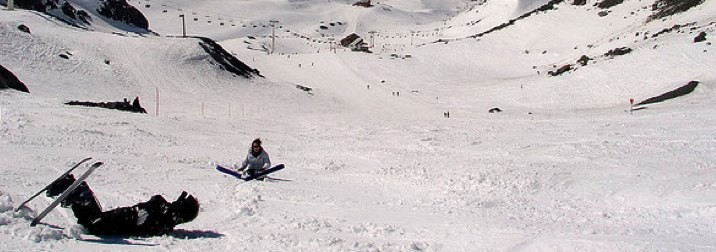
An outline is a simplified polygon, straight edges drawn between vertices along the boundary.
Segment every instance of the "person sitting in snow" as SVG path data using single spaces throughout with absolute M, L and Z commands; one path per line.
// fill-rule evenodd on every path
M 67 196 L 61 203 L 61 207 L 71 207 L 77 219 L 77 223 L 83 226 L 91 235 L 104 236 L 108 235 L 117 236 L 151 236 L 167 234 L 177 225 L 191 221 L 197 217 L 200 205 L 196 198 L 184 191 L 177 200 L 170 203 L 159 195 L 153 195 L 149 201 L 139 203 L 130 207 L 122 207 L 103 212 L 93 192 L 84 180 L 80 185 Z M 76 180 L 73 175 L 69 174 L 64 177 L 55 181 L 47 187 L 46 196 L 54 197 L 64 192 Z
M 262 147 L 262 141 L 258 138 L 253 140 L 250 148 L 246 157 L 239 168 L 239 172 L 246 170 L 246 174 L 249 176 L 253 176 L 271 167 L 271 162 L 268 154 Z M 264 178 L 257 178 L 261 180 Z

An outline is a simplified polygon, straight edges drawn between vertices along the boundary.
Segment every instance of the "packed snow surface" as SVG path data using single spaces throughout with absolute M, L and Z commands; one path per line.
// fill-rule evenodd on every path
M 0 62 L 28 86 L 31 93 L 0 91 L 0 251 L 716 251 L 716 51 L 711 44 L 716 28 L 716 1 L 708 0 L 684 13 L 646 23 L 653 1 L 627 0 L 603 13 L 589 0 L 585 6 L 573 6 L 569 0 L 482 37 L 471 37 L 538 8 L 548 1 L 384 0 L 369 8 L 351 6 L 352 1 L 247 0 L 243 1 L 131 0 L 149 18 L 151 33 L 129 32 L 98 15 L 87 29 L 73 27 L 44 14 L 23 10 L 0 10 Z M 132 205 L 159 194 L 171 201 L 185 190 L 198 198 L 202 206 L 196 220 L 178 226 L 173 234 L 155 237 L 98 237 L 85 233 L 69 209 L 57 207 L 37 227 L 29 227 L 30 220 L 53 200 L 42 195 L 29 203 L 31 210 L 13 211 L 20 203 L 86 156 L 105 163 L 87 179 L 105 209 Z M 287 167 L 271 176 L 289 181 L 242 181 L 215 171 L 216 164 L 232 167 L 243 159 L 253 139 L 260 137 L 274 164 L 283 163 Z M 221 70 L 192 36 L 209 37 L 264 76 L 246 79 Z M 106 102 L 138 97 L 148 114 L 63 105 L 70 100 Z M 691 81 L 700 81 L 691 94 L 630 110 L 630 98 L 637 102 L 675 89 Z M 334 44 L 353 32 L 362 37 L 373 53 L 353 52 Z M 634 49 L 630 54 L 611 57 L 603 54 L 620 46 Z M 547 75 L 568 63 L 577 68 L 558 76 Z M 592 58 L 586 66 L 575 64 L 582 54 Z M 693 43 L 700 31 L 709 34 L 705 42 Z M 16 29 L 21 23 L 31 28 L 31 35 Z M 97 5 L 88 0 L 81 0 L 76 7 Z M 652 36 L 677 24 L 683 28 Z M 188 37 L 182 39 L 182 13 Z M 311 87 L 310 93 L 296 87 Z M 502 113 L 487 113 L 497 107 Z

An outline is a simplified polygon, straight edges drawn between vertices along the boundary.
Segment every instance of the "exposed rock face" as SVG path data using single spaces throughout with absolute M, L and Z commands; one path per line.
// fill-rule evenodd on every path
M 29 34 L 31 34 L 30 28 L 23 24 L 22 24 L 17 27 L 18 29 L 19 30 Z
M 706 32 L 701 32 L 698 36 L 694 38 L 694 41 L 695 43 L 702 42 L 706 40 L 707 34 Z
M 608 57 L 611 56 L 618 56 L 625 55 L 632 52 L 632 49 L 627 47 L 620 47 L 622 48 L 617 48 L 610 50 L 606 53 L 603 55 Z
M 649 21 L 666 17 L 679 13 L 684 12 L 690 9 L 703 3 L 705 0 L 657 0 L 652 6 L 652 10 L 655 13 L 649 17 Z
M 624 0 L 605 0 L 595 5 L 598 7 L 603 9 L 607 9 L 615 6 L 620 4 L 624 2 Z
M 694 91 L 700 83 L 699 81 L 690 81 L 690 82 L 674 90 L 665 93 L 655 97 L 650 98 L 640 102 L 635 105 L 643 105 L 661 102 L 678 97 L 686 95 Z
M 252 68 L 236 58 L 217 43 L 213 40 L 205 37 L 196 37 L 202 41 L 199 44 L 212 58 L 215 62 L 219 64 L 222 69 L 230 72 L 239 76 L 242 76 L 246 78 L 252 78 L 255 76 L 263 77 L 260 73 L 258 69 Z
M 358 0 L 357 2 L 353 4 L 353 6 L 357 6 L 364 7 L 368 8 L 374 6 L 371 4 L 371 0 Z
M 55 0 L 24 0 L 22 1 L 15 1 L 14 3 L 15 7 L 23 9 L 34 10 L 36 11 L 45 13 L 49 9 L 53 9 L 58 7 L 58 6 Z
M 10 71 L 1 65 L 0 66 L 0 90 L 9 88 L 14 89 L 20 91 L 29 93 L 28 89 L 23 82 L 22 82 Z
M 139 28 L 148 29 L 149 27 L 149 23 L 147 19 L 139 10 L 132 6 L 127 3 L 126 0 L 104 0 L 101 7 L 97 10 L 99 14 L 108 18 L 129 24 L 135 26 Z
M 64 0 L 23 0 L 14 2 L 17 8 L 32 10 L 45 13 L 49 15 L 54 16 L 61 20 L 74 26 L 83 27 L 91 23 L 92 19 L 90 15 L 84 10 L 79 10 L 72 5 L 71 2 Z M 113 20 L 119 21 L 133 26 L 147 30 L 149 29 L 149 23 L 147 19 L 139 10 L 127 3 L 127 0 L 97 0 L 100 4 L 100 8 L 96 10 L 98 14 Z M 51 11 L 51 10 L 60 9 L 60 13 Z

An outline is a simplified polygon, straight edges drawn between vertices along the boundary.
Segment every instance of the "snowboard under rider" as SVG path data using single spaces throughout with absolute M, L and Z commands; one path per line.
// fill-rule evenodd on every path
M 258 138 L 253 140 L 250 148 L 246 157 L 239 168 L 239 172 L 246 170 L 245 172 L 250 176 L 252 176 L 267 169 L 271 167 L 271 162 L 268 153 L 263 149 L 261 140 Z M 263 179 L 262 177 L 258 179 Z
M 176 225 L 191 221 L 197 217 L 200 205 L 196 198 L 184 191 L 177 200 L 170 203 L 159 195 L 152 196 L 149 201 L 139 203 L 130 207 L 122 207 L 103 212 L 93 192 L 84 180 L 80 185 L 67 196 L 61 203 L 61 207 L 70 207 L 73 211 L 78 223 L 84 227 L 90 234 L 100 236 L 152 236 L 170 233 Z M 46 195 L 50 197 L 56 196 L 63 193 L 76 179 L 70 174 L 55 181 L 47 188 Z

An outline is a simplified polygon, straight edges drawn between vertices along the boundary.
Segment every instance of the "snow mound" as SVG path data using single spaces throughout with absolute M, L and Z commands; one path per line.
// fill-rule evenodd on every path
M 18 238 L 39 243 L 41 242 L 65 239 L 67 237 L 64 233 L 63 230 L 47 226 L 41 224 L 35 227 L 30 227 L 29 224 L 34 218 L 35 213 L 27 208 L 23 208 L 16 212 L 13 207 L 14 203 L 12 197 L 0 191 L 0 232 Z

